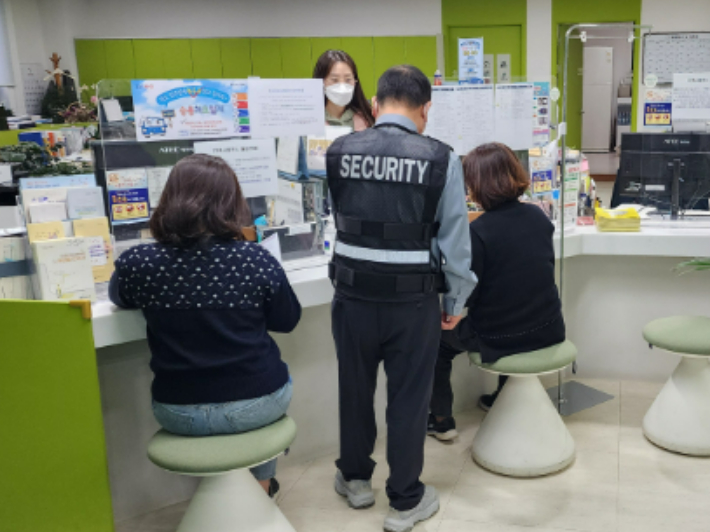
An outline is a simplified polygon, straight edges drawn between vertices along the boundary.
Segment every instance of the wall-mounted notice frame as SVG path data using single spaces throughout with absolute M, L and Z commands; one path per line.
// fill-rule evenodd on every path
M 648 33 L 644 35 L 643 46 L 643 75 L 656 74 L 659 84 L 669 84 L 673 82 L 673 75 L 677 73 L 695 73 L 710 72 L 710 32 L 694 33 Z

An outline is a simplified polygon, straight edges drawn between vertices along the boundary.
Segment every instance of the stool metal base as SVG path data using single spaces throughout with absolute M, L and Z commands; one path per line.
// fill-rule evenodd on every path
M 643 429 L 645 436 L 653 443 L 662 448 L 678 453 L 695 456 L 710 456 L 710 364 L 707 357 L 692 357 L 684 356 L 671 377 L 662 389 L 644 418 Z
M 273 500 L 269 498 L 248 469 L 243 469 L 216 476 L 204 477 L 189 506 L 177 532 L 296 532 Z
M 484 419 L 473 441 L 472 450 L 473 459 L 484 468 L 500 474 L 516 477 L 533 477 L 547 475 L 564 469 L 575 460 L 575 446 L 572 437 L 536 375 L 511 375 L 490 411 Z
M 611 400 L 614 396 L 600 391 L 596 389 L 576 381 L 571 381 L 561 384 L 561 394 L 560 387 L 556 386 L 548 389 L 547 393 L 562 416 L 569 416 Z

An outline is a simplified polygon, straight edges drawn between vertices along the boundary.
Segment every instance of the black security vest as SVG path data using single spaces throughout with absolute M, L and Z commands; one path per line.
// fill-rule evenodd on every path
M 431 242 L 439 228 L 434 220 L 446 180 L 451 148 L 445 144 L 433 139 L 419 135 L 395 124 L 382 124 L 373 128 L 341 137 L 334 142 L 327 151 L 327 177 L 337 232 L 337 242 L 331 265 L 331 278 L 340 283 L 371 293 L 394 293 L 442 291 L 443 279 L 431 255 Z M 428 252 L 428 260 L 414 264 L 360 260 L 338 254 L 340 243 L 370 250 Z

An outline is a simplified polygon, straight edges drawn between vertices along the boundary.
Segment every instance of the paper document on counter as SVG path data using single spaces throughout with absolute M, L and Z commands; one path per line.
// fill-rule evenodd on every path
M 273 233 L 272 235 L 266 238 L 259 243 L 264 248 L 280 263 L 282 262 L 280 243 L 278 236 L 278 233 Z

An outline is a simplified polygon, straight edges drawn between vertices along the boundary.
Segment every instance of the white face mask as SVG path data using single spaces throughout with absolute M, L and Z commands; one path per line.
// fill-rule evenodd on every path
M 325 87 L 325 95 L 331 102 L 338 106 L 343 107 L 349 104 L 352 100 L 354 92 L 354 86 L 346 83 L 339 83 Z

